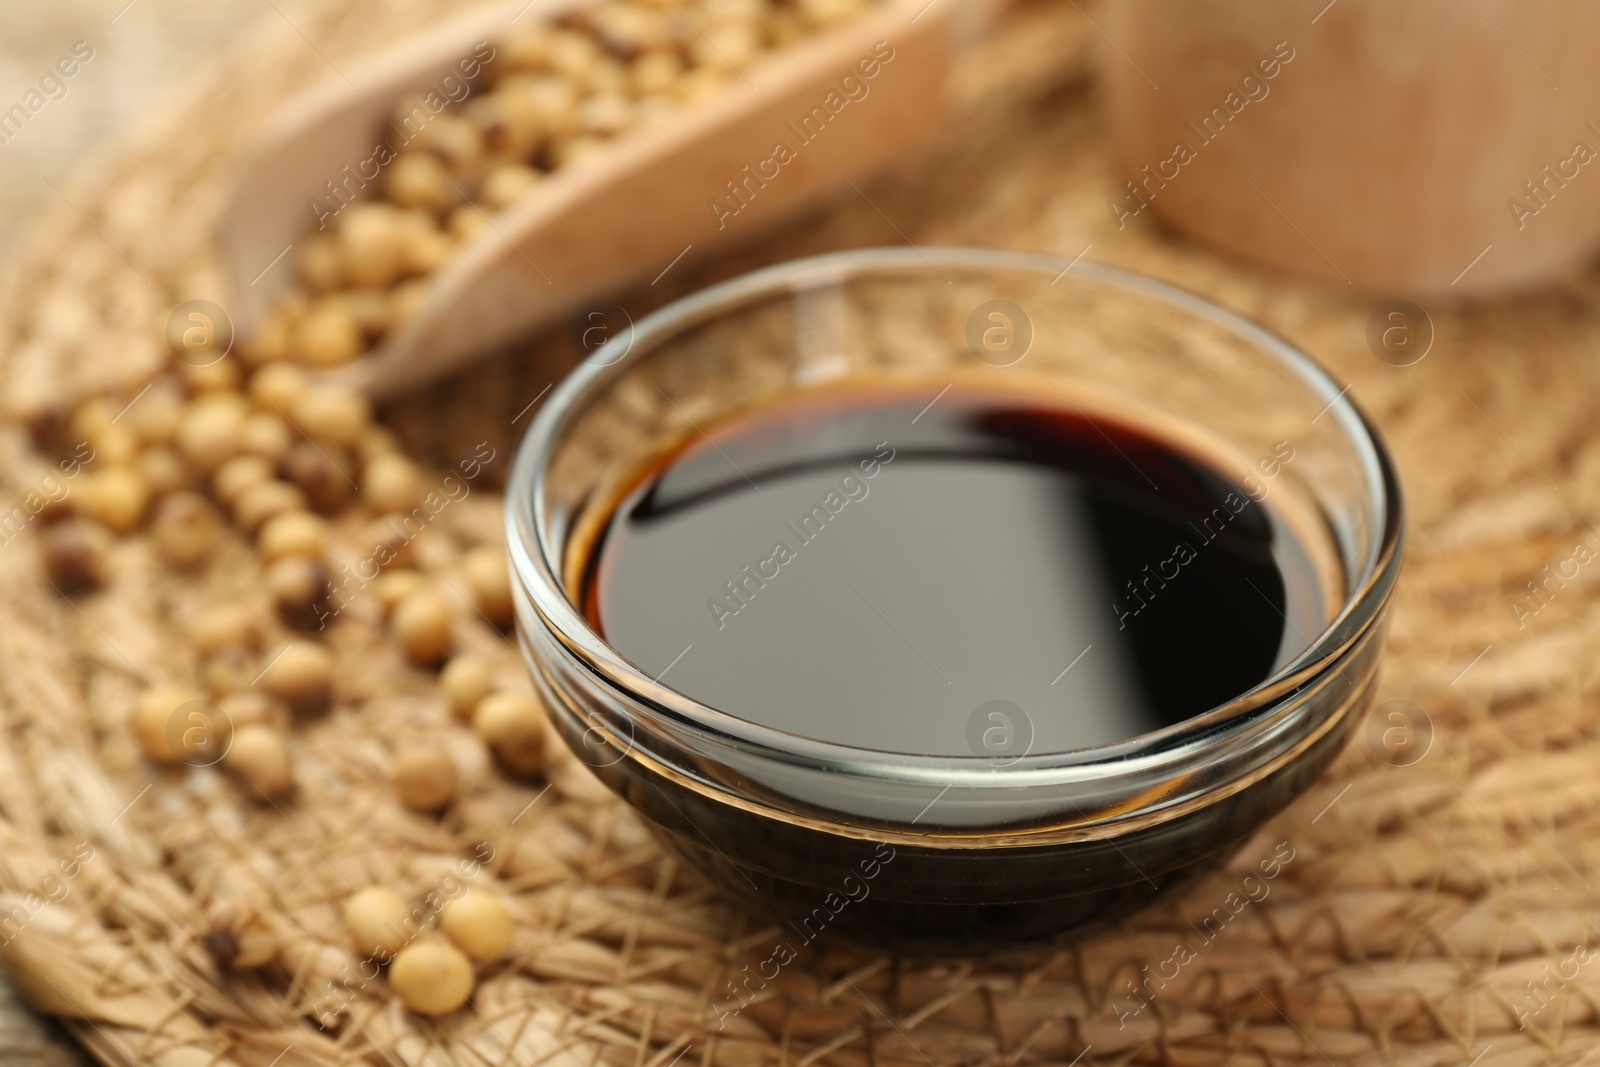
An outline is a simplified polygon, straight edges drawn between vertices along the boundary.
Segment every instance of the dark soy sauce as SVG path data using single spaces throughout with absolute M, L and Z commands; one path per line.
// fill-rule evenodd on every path
M 709 425 L 641 476 L 616 506 L 588 561 L 584 610 L 605 639 L 642 670 L 691 698 L 746 720 L 822 741 L 893 752 L 938 755 L 992 755 L 984 708 L 1012 708 L 999 752 L 1055 752 L 1113 743 L 1177 723 L 1250 690 L 1309 644 L 1327 622 L 1327 603 L 1311 557 L 1265 491 L 1270 483 L 1223 470 L 1153 434 L 1040 397 L 955 385 L 934 399 L 937 388 L 859 388 L 809 393 Z

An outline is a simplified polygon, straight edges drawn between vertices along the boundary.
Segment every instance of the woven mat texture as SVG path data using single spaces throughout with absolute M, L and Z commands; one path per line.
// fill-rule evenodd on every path
M 465 795 L 442 822 L 400 809 L 382 775 L 390 745 L 414 731 L 449 728 L 431 676 L 406 668 L 359 611 L 340 625 L 339 709 L 296 739 L 302 790 L 281 809 L 246 802 L 214 773 L 157 774 L 139 757 L 124 720 L 144 682 L 187 681 L 197 669 L 180 624 L 207 602 L 262 595 L 253 554 L 239 541 L 199 577 L 174 579 L 138 538 L 117 547 L 115 584 L 67 602 L 42 579 L 33 531 L 0 548 L 0 910 L 11 910 L 84 841 L 95 848 L 60 900 L 39 911 L 0 956 L 31 1004 L 56 1015 L 105 1063 L 295 1067 L 308 1064 L 849 1065 L 1212 1063 L 1469 1065 L 1492 1067 L 1579 1063 L 1600 1044 L 1600 969 L 1589 950 L 1600 839 L 1600 717 L 1594 709 L 1600 568 L 1583 569 L 1530 614 L 1524 584 L 1600 538 L 1587 516 L 1600 514 L 1600 276 L 1587 272 L 1530 297 L 1432 312 L 1437 339 L 1422 362 L 1399 369 L 1374 358 L 1365 337 L 1375 300 L 1258 271 L 1141 224 L 1118 232 L 1105 203 L 1120 185 L 1096 107 L 1091 54 L 1099 40 L 1077 4 L 1037 3 L 1018 8 L 961 64 L 949 117 L 931 153 L 763 243 L 627 298 L 636 310 L 761 263 L 842 247 L 902 243 L 995 245 L 1090 257 L 1173 280 L 1267 324 L 1326 363 L 1388 435 L 1408 487 L 1412 531 L 1379 701 L 1414 701 L 1432 730 L 1425 757 L 1401 767 L 1361 731 L 1329 775 L 1200 888 L 1118 932 L 1025 964 L 919 965 L 811 947 L 722 1029 L 709 1005 L 780 937 L 723 906 L 693 873 L 676 868 L 623 805 L 569 774 L 520 818 L 539 786 L 508 784 L 464 744 Z M 0 299 L 0 487 L 20 499 L 50 459 L 34 454 L 21 419 L 100 391 L 131 396 L 165 361 L 159 326 L 178 301 L 223 292 L 212 241 L 231 157 L 287 95 L 331 75 L 328 66 L 446 14 L 445 0 L 340 0 L 295 27 L 270 14 L 138 132 L 67 183 L 13 257 Z M 520 917 L 514 959 L 487 971 L 471 1008 L 433 1023 L 403 1012 L 376 980 L 339 1031 L 319 1031 L 304 1016 L 320 980 L 352 960 L 337 914 L 352 885 L 381 881 L 419 892 L 481 843 L 493 846 L 492 873 Z M 415 453 L 442 466 L 487 438 L 506 457 L 517 436 L 512 417 L 544 387 L 567 340 L 555 334 L 385 413 Z M 209 899 L 241 876 L 264 883 L 293 935 L 279 963 L 256 974 L 220 974 L 196 941 Z M 496 495 L 481 491 L 453 513 L 430 549 L 444 559 L 498 532 Z M 1273 851 L 1293 850 L 1265 899 L 1247 905 L 1210 941 L 1196 930 Z M 462 643 L 519 672 L 511 645 L 463 614 Z M 1200 948 L 1156 994 L 1129 993 L 1180 941 Z

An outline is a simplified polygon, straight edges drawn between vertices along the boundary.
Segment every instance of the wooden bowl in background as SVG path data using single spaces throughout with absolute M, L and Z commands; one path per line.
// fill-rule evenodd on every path
M 1529 287 L 1580 262 L 1600 246 L 1600 70 L 1591 49 L 1600 36 L 1600 5 L 1572 0 L 1523 5 L 1510 0 L 1314 0 L 1285 4 L 1248 0 L 1111 0 L 1105 15 L 1104 71 L 1122 195 L 1110 207 L 1125 226 L 1147 212 L 1178 229 L 1265 264 L 1388 295 L 1466 295 Z

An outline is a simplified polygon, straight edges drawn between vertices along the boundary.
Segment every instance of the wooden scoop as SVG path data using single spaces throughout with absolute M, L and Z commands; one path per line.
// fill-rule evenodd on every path
M 629 283 L 656 279 L 689 258 L 711 255 L 752 237 L 811 200 L 850 191 L 848 184 L 903 158 L 930 134 L 937 122 L 954 39 L 978 29 L 988 5 L 967 0 L 891 0 L 857 19 L 799 42 L 706 98 L 628 130 L 602 149 L 556 172 L 538 188 L 497 215 L 430 277 L 419 309 L 371 350 L 330 374 L 378 399 L 414 386 Z M 223 253 L 233 286 L 238 330 L 247 337 L 294 285 L 291 249 L 317 228 L 308 201 L 326 198 L 325 184 L 371 156 L 398 101 L 436 88 L 480 40 L 493 41 L 525 20 L 550 18 L 577 7 L 582 0 L 522 0 L 506 6 L 477 10 L 348 70 L 348 75 L 287 105 L 247 153 L 222 228 Z

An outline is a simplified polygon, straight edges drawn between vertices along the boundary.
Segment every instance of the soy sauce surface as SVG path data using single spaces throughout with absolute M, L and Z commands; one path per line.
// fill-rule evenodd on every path
M 682 694 L 741 718 L 811 738 L 894 753 L 1011 757 L 1115 742 L 1182 721 L 1245 692 L 1306 646 L 1327 620 L 1310 555 L 1275 509 L 1266 482 L 1224 472 L 1150 434 L 1043 399 L 955 385 L 934 399 L 934 389 L 857 389 L 807 394 L 709 426 L 642 478 L 616 506 L 589 561 L 584 607 L 599 632 L 632 663 Z

